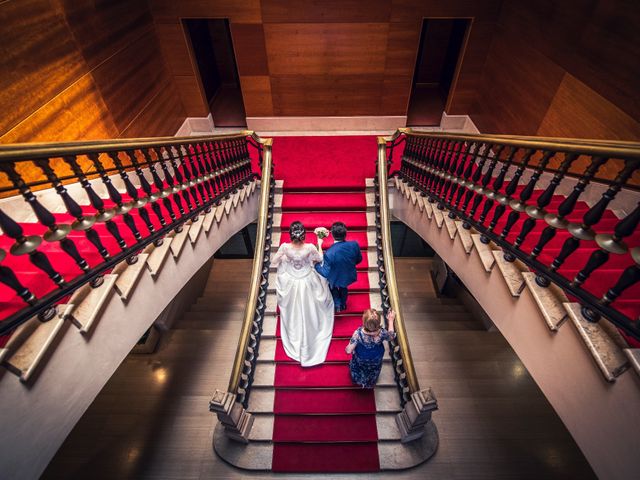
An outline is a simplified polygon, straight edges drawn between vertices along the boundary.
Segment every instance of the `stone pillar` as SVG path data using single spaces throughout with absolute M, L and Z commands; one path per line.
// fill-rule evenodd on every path
M 244 409 L 241 403 L 236 401 L 236 394 L 216 390 L 209 406 L 210 411 L 216 413 L 218 419 L 224 427 L 226 435 L 232 439 L 246 444 L 249 443 L 249 434 L 254 420 L 253 416 Z
M 425 427 L 427 423 L 431 421 L 431 412 L 438 408 L 435 396 L 430 388 L 428 389 L 419 391 L 411 394 L 411 400 L 406 403 L 403 410 L 396 417 L 396 422 L 399 428 L 401 435 L 401 442 L 404 443 L 412 441 L 422 437 L 425 432 Z

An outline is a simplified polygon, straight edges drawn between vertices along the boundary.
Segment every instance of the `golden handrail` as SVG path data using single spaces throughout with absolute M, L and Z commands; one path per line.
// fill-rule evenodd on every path
M 395 140 L 402 132 L 396 132 L 392 137 L 378 137 L 378 185 L 380 201 L 380 216 L 384 262 L 390 306 L 396 312 L 395 327 L 398 341 L 401 351 L 406 379 L 411 394 L 420 390 L 413 362 L 406 331 L 400 306 L 398 290 L 396 280 L 390 229 L 388 198 L 386 142 Z
M 262 170 L 260 201 L 258 212 L 257 238 L 251 276 L 251 283 L 243 318 L 242 326 L 228 388 L 228 392 L 237 393 L 241 376 L 253 321 L 260 288 L 264 256 L 268 212 L 269 208 L 272 168 L 272 138 L 262 139 L 252 132 L 243 132 L 250 136 L 264 147 Z
M 233 134 L 197 136 L 183 137 L 149 137 L 112 140 L 100 140 L 73 142 L 27 143 L 0 145 L 0 162 L 7 160 L 15 161 L 43 157 L 61 157 L 67 155 L 90 153 L 101 153 L 108 150 L 127 149 L 135 149 L 168 146 L 203 141 L 229 140 L 251 136 L 257 141 L 254 131 L 244 131 Z
M 490 143 L 498 145 L 512 146 L 545 150 L 556 150 L 566 152 L 606 157 L 623 158 L 640 158 L 640 143 L 627 141 L 564 138 L 548 137 L 538 137 L 507 135 L 436 132 L 421 132 L 408 128 L 399 128 L 394 135 L 394 140 L 401 134 L 409 136 L 439 138 L 451 140 L 463 140 Z

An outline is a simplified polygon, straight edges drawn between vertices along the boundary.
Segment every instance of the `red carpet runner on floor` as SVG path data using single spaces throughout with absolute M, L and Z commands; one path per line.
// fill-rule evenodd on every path
M 281 228 L 286 231 L 293 220 L 302 220 L 308 232 L 319 226 L 330 227 L 335 220 L 344 221 L 349 229 L 348 239 L 357 241 L 363 251 L 363 261 L 358 267 L 358 281 L 351 286 L 347 310 L 336 316 L 332 341 L 325 364 L 304 369 L 286 356 L 280 340 L 279 319 L 277 330 L 273 445 L 272 470 L 278 472 L 369 472 L 379 470 L 375 399 L 373 390 L 364 390 L 352 384 L 348 367 L 349 358 L 344 350 L 352 333 L 361 323 L 362 311 L 370 306 L 367 252 L 368 248 L 365 185 L 365 178 L 373 177 L 376 146 L 375 137 L 280 137 L 274 144 L 274 154 L 278 160 L 277 177 L 284 180 Z M 315 235 L 309 233 L 306 242 L 316 243 Z M 289 241 L 289 234 L 282 232 L 281 243 Z M 331 245 L 331 239 L 326 239 L 324 249 Z

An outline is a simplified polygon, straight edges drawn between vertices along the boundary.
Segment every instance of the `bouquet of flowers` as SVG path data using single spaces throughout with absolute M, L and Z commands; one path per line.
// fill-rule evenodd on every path
M 324 227 L 319 227 L 314 230 L 315 234 L 319 240 L 321 240 L 329 236 L 330 233 L 328 229 Z

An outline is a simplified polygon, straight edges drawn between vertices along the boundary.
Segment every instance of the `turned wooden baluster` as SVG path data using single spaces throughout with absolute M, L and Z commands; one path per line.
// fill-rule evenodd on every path
M 461 203 L 463 198 L 468 191 L 468 188 L 473 186 L 471 179 L 476 156 L 479 151 L 481 143 L 471 143 L 465 156 L 466 166 L 461 180 L 459 183 L 460 189 L 459 187 L 455 201 L 455 208 L 460 210 Z
M 145 193 L 146 197 L 149 202 L 152 210 L 162 227 L 166 226 L 166 220 L 163 215 L 160 205 L 157 201 L 160 197 L 160 193 L 158 192 L 154 193 L 151 186 L 146 178 L 134 150 L 128 150 L 130 151 L 124 152 L 129 158 L 131 162 L 142 189 Z
M 439 197 L 441 199 L 441 203 L 443 207 L 450 192 L 451 187 L 455 184 L 455 171 L 458 164 L 458 158 L 460 143 L 456 141 L 450 141 L 450 148 L 448 154 L 448 159 L 445 161 L 443 171 L 442 170 L 444 183 L 440 190 Z M 452 210 L 449 213 L 450 218 L 456 218 Z
M 132 207 L 131 203 L 122 201 L 122 197 L 121 195 L 112 183 L 103 166 L 99 158 L 98 154 L 89 154 L 88 156 L 94 164 L 102 181 L 106 188 L 110 198 L 116 205 L 115 213 L 122 215 L 125 223 L 132 233 L 136 240 L 141 240 L 142 236 L 139 231 L 132 216 L 128 212 Z
M 493 177 L 493 173 L 498 162 L 501 154 L 505 147 L 504 145 L 499 145 L 496 150 L 482 179 L 480 187 L 476 187 L 476 191 L 479 195 L 483 195 L 485 199 L 484 205 L 479 217 L 479 223 L 483 225 L 486 218 L 494 203 L 494 193 L 488 186 Z M 482 242 L 483 238 L 487 237 L 482 234 L 480 238 Z
M 198 195 L 195 178 L 195 175 L 192 175 L 188 167 L 188 162 L 185 158 L 182 146 L 175 146 L 171 149 L 174 154 L 174 158 L 179 159 L 179 164 L 174 163 L 174 171 L 179 168 L 184 180 L 185 185 L 186 183 L 186 188 L 183 192 L 188 192 L 195 208 L 200 207 L 202 203 Z
M 507 173 L 513 162 L 514 156 L 518 149 L 517 147 L 512 147 L 507 158 L 502 164 L 500 171 L 493 183 L 492 188 L 486 195 L 488 198 L 498 202 L 491 221 L 488 228 L 488 232 L 492 232 L 500 219 L 506 210 L 506 204 L 502 203 L 498 200 L 501 195 L 500 190 L 502 189 Z M 480 239 L 482 243 L 489 244 L 489 238 L 484 234 L 482 234 Z
M 438 161 L 435 167 L 435 182 L 433 188 L 433 195 L 437 198 L 438 202 L 437 208 L 441 210 L 445 208 L 442 197 L 442 193 L 445 187 L 446 183 L 447 166 L 450 158 L 454 142 L 449 140 L 445 140 L 442 145 L 442 149 L 438 158 Z
M 168 167 L 167 162 L 171 163 L 169 159 L 171 153 L 163 146 L 161 151 L 154 150 L 159 161 L 159 163 L 164 174 L 167 187 L 163 190 L 168 194 L 171 194 L 174 201 L 182 218 L 186 215 L 185 209 L 182 202 L 183 200 L 182 186 L 176 177 L 174 177 Z M 178 232 L 182 231 L 182 226 L 175 230 Z M 189 207 L 187 202 L 187 209 Z
M 633 174 L 640 166 L 640 160 L 633 159 L 631 160 L 625 160 L 624 166 L 615 179 L 613 183 L 602 196 L 600 200 L 592 207 L 587 212 L 583 217 L 582 223 L 572 223 L 568 225 L 567 229 L 573 236 L 581 240 L 593 240 L 596 234 L 592 227 L 600 221 L 610 202 L 614 200 L 617 194 L 622 188 Z
M 218 206 L 221 204 L 221 199 L 218 197 L 222 191 L 221 180 L 219 175 L 219 171 L 214 154 L 214 148 L 211 142 L 204 143 L 205 157 L 208 163 L 210 174 L 210 181 L 216 200 L 215 205 Z
M 217 196 L 221 195 L 224 190 L 224 187 L 222 175 L 222 167 L 221 162 L 219 157 L 217 141 L 216 143 L 209 142 L 209 148 L 210 158 L 214 168 L 214 176 L 215 182 L 217 186 L 216 193 Z M 218 205 L 221 203 L 219 198 Z
M 640 281 L 640 266 L 636 264 L 630 266 L 625 269 L 618 280 L 615 285 L 608 290 L 599 302 L 603 306 L 608 306 L 627 289 Z M 586 319 L 592 322 L 596 322 L 602 317 L 595 310 L 583 305 L 581 309 L 581 313 Z
M 552 227 L 556 229 L 567 229 L 572 225 L 575 227 L 573 231 L 569 230 L 572 236 L 565 241 L 558 256 L 555 258 L 550 267 L 551 271 L 555 271 L 560 268 L 569 256 L 577 250 L 580 245 L 581 239 L 579 235 L 584 233 L 580 225 L 575 224 L 569 224 L 566 218 L 574 209 L 580 196 L 590 182 L 595 176 L 600 167 L 605 163 L 607 159 L 602 157 L 593 157 L 589 167 L 580 179 L 569 196 L 563 201 L 558 210 L 558 215 L 548 214 L 545 217 L 545 221 Z M 581 285 L 591 273 L 591 272 L 603 264 L 608 260 L 608 254 L 606 255 L 601 251 L 596 251 L 591 256 L 587 265 L 574 281 Z M 606 207 L 613 195 L 608 191 L 602 196 L 601 203 Z M 549 281 L 545 279 L 539 274 L 538 283 L 543 286 L 548 285 Z M 585 214 L 585 218 L 591 210 Z M 591 219 L 595 219 L 595 214 Z M 574 231 L 578 234 L 574 236 Z M 625 169 L 628 165 L 629 164 L 625 164 Z M 597 208 L 596 213 L 600 210 Z M 621 178 L 620 174 L 617 178 Z
M 581 271 L 577 274 L 572 283 L 576 286 L 582 285 L 593 273 L 596 270 L 607 262 L 611 253 L 618 254 L 624 254 L 628 251 L 628 247 L 623 239 L 633 234 L 638 226 L 640 219 L 640 205 L 637 205 L 633 212 L 619 222 L 614 229 L 614 235 L 609 235 L 605 234 L 596 236 L 596 240 L 600 248 L 592 253 L 586 264 Z M 555 259 L 552 265 L 552 270 L 556 269 L 562 264 L 556 265 Z M 640 263 L 640 258 L 634 255 L 633 258 L 636 263 Z
M 98 212 L 95 217 L 97 222 L 105 223 L 106 228 L 116 241 L 121 250 L 125 250 L 127 246 L 120 233 L 118 226 L 112 219 L 116 212 L 112 209 L 105 209 L 104 201 L 95 191 L 92 185 L 80 167 L 75 156 L 67 156 L 63 159 L 71 168 L 74 173 L 79 179 L 80 183 L 85 191 L 93 208 Z M 127 258 L 127 263 L 132 264 L 137 261 L 137 256 L 134 255 Z
M 165 148 L 167 155 L 167 159 L 170 163 L 172 167 L 174 177 L 176 181 L 177 185 L 176 185 L 180 192 L 188 210 L 192 210 L 195 209 L 195 199 L 194 201 L 194 205 L 192 205 L 192 201 L 188 189 L 188 184 L 185 180 L 176 161 L 174 149 L 173 147 Z M 192 218 L 193 222 L 198 219 L 197 215 Z M 180 210 L 183 215 L 184 210 Z
M 526 202 L 530 199 L 541 176 L 548 163 L 555 154 L 553 151 L 544 151 L 542 158 L 526 186 L 521 192 L 519 201 L 515 199 L 510 202 L 510 207 L 515 211 L 527 213 L 528 217 L 524 221 L 521 230 L 512 247 L 519 249 L 522 244 L 528 235 L 534 228 L 538 218 L 542 219 L 543 215 L 538 217 L 534 216 L 535 210 L 527 210 L 528 206 Z M 515 261 L 515 254 L 505 250 L 504 259 L 509 262 Z
M 511 204 L 513 196 L 517 189 L 520 180 L 531 158 L 535 151 L 531 149 L 526 150 L 523 158 L 510 181 L 505 190 L 505 194 L 497 196 L 497 199 L 499 203 L 506 206 Z M 500 239 L 505 239 L 513 226 L 519 218 L 520 214 L 519 210 L 512 210 L 509 214 L 506 224 L 500 235 Z
M 567 153 L 560 167 L 543 193 L 537 200 L 537 205 L 529 205 L 526 209 L 527 214 L 536 219 L 541 219 L 546 218 L 548 214 L 546 208 L 552 200 L 555 191 L 574 161 L 578 158 L 579 154 Z M 557 229 L 549 224 L 543 231 L 539 240 L 535 247 L 534 247 L 530 256 L 533 260 L 541 253 L 544 247 L 555 236 Z M 539 285 L 542 277 L 538 274 L 537 281 Z M 544 285 L 545 281 L 542 286 L 548 286 L 548 283 Z
M 199 177 L 193 156 L 189 153 L 189 149 L 188 145 L 181 145 L 177 147 L 181 160 L 184 167 L 185 175 L 189 182 L 190 187 L 195 197 L 196 202 L 199 207 L 206 203 L 207 199 L 204 188 Z
M 465 216 L 471 200 L 473 197 L 473 201 L 471 211 L 475 212 L 483 198 L 482 194 L 476 193 L 478 187 L 480 187 L 480 180 L 484 166 L 489 156 L 491 145 L 484 143 L 477 149 L 478 153 L 482 147 L 483 149 L 482 153 L 478 156 L 479 160 L 471 179 L 464 183 L 467 191 L 462 209 L 463 216 L 464 214 Z M 471 223 L 465 220 L 462 227 L 468 230 L 471 228 Z M 473 212 L 472 214 L 469 216 L 473 216 Z
M 467 148 L 467 144 L 463 142 L 459 143 L 458 157 L 456 161 L 455 171 L 453 174 L 453 179 L 452 186 L 447 197 L 447 202 L 452 206 L 456 193 L 464 181 L 463 175 L 468 157 L 466 153 Z M 455 212 L 451 211 L 449 213 L 450 218 L 456 218 Z
M 54 269 L 46 255 L 37 249 L 43 239 L 37 235 L 25 236 L 22 227 L 12 219 L 0 208 L 0 227 L 7 236 L 15 240 L 15 242 L 10 249 L 10 253 L 17 256 L 22 255 L 28 255 L 31 262 L 34 266 L 41 270 L 61 289 L 65 284 L 65 281 L 61 274 Z
M 80 254 L 74 242 L 68 236 L 71 230 L 71 226 L 66 224 L 58 224 L 53 214 L 40 203 L 34 194 L 24 181 L 21 175 L 18 173 L 13 164 L 6 164 L 2 167 L 9 179 L 18 190 L 34 212 L 39 222 L 47 227 L 48 231 L 43 236 L 47 242 L 59 242 L 63 251 L 69 255 L 83 272 L 88 271 L 90 267 L 86 261 Z
M 151 149 L 157 157 L 157 161 L 153 161 L 149 150 L 143 149 L 142 151 L 143 157 L 148 168 L 152 175 L 153 182 L 157 192 L 152 195 L 161 198 L 163 205 L 167 211 L 172 222 L 178 221 L 174 211 L 173 206 L 169 197 L 172 193 L 172 189 L 170 187 L 170 182 L 167 182 L 167 189 L 157 170 L 157 163 L 163 164 L 162 159 L 160 158 L 155 150 Z
M 194 149 L 197 155 L 197 159 L 199 170 L 200 175 L 202 179 L 207 192 L 207 196 L 209 201 L 213 199 L 215 195 L 213 187 L 211 180 L 211 173 L 206 162 L 204 154 L 204 144 L 197 143 L 194 147 Z M 210 207 L 208 207 L 208 211 L 210 211 Z
M 95 247 L 104 260 L 110 259 L 110 255 L 102 243 L 99 234 L 94 230 L 93 226 L 96 220 L 94 216 L 84 216 L 82 209 L 70 195 L 55 173 L 50 163 L 50 159 L 36 161 L 36 163 L 47 177 L 49 181 L 53 186 L 56 192 L 62 199 L 68 213 L 77 219 L 71 224 L 72 230 L 81 231 Z M 98 280 L 98 284 L 102 284 L 102 280 Z
M 0 248 L 0 282 L 4 284 L 16 292 L 17 295 L 26 303 L 30 305 L 36 305 L 37 299 L 33 293 L 23 285 L 21 283 L 16 276 L 12 269 L 2 264 L 6 257 L 6 251 Z M 55 310 L 53 313 L 50 313 L 51 317 L 55 314 Z
M 123 181 L 127 194 L 132 198 L 131 205 L 136 208 L 141 218 L 145 224 L 150 234 L 154 233 L 155 229 L 152 223 L 148 212 L 145 206 L 149 200 L 147 197 L 140 197 L 137 189 L 131 181 L 128 174 L 125 169 L 119 156 L 119 152 L 108 152 L 107 154 L 111 159 L 116 167 L 120 176 Z M 162 239 L 158 239 L 154 243 L 159 246 L 162 242 Z

